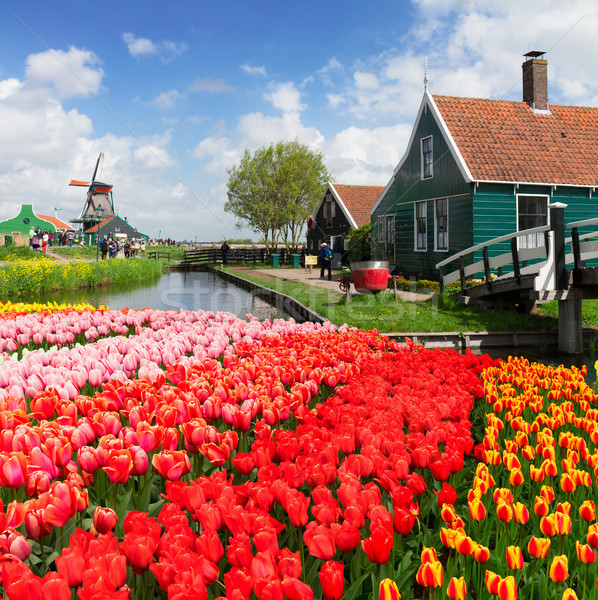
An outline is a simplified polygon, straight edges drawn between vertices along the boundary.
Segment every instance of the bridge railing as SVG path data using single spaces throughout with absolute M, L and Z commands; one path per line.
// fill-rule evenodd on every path
M 436 264 L 436 268 L 440 273 L 440 289 L 441 293 L 446 285 L 459 280 L 461 284 L 461 290 L 465 291 L 467 278 L 483 271 L 486 284 L 491 285 L 493 276 L 501 276 L 503 267 L 512 265 L 514 277 L 519 278 L 523 275 L 538 273 L 543 263 L 537 262 L 528 266 L 526 262 L 546 260 L 548 249 L 548 233 L 551 229 L 549 224 L 501 236 L 476 245 L 459 252 Z M 519 248 L 518 239 L 537 234 L 545 234 L 544 245 L 532 248 Z M 488 250 L 491 246 L 510 241 L 511 251 L 495 256 L 489 256 Z M 466 265 L 464 259 L 468 256 L 482 250 L 483 259 Z M 455 261 L 459 262 L 457 269 L 444 273 L 446 267 Z
M 571 237 L 565 239 L 565 244 L 570 244 L 572 252 L 565 255 L 565 260 L 566 264 L 573 264 L 576 270 L 585 266 L 585 261 L 598 258 L 598 232 L 595 231 L 583 234 L 579 234 L 579 229 L 583 227 L 595 226 L 598 225 L 598 218 L 593 218 L 584 220 L 568 223 L 567 228 L 571 230 Z M 593 239 L 594 237 L 594 241 L 589 241 Z

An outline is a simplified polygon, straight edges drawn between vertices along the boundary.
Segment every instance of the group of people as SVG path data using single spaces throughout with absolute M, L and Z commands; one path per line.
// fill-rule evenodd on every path
M 98 241 L 103 259 L 110 258 L 116 258 L 121 248 L 118 240 L 105 238 Z M 142 240 L 133 239 L 130 243 L 126 238 L 122 246 L 123 253 L 125 258 L 135 257 L 139 254 L 144 255 L 145 253 L 145 242 Z
M 47 248 L 53 246 L 54 242 L 61 246 L 72 245 L 74 244 L 75 236 L 74 231 L 66 231 L 62 233 L 57 232 L 56 234 L 51 230 L 44 229 L 43 232 L 39 224 L 37 227 L 31 226 L 29 233 L 29 238 L 30 248 L 35 251 L 47 252 Z

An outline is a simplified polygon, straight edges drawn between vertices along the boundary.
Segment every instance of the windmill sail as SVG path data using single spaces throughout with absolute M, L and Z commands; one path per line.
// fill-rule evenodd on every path
M 96 180 L 100 166 L 103 161 L 103 153 L 100 154 L 96 163 L 93 175 L 90 181 L 71 180 L 69 186 L 88 187 L 86 199 L 83 209 L 78 220 L 77 218 L 72 222 L 82 223 L 83 229 L 85 231 L 97 223 L 97 207 L 102 207 L 102 218 L 105 219 L 115 216 L 112 194 L 113 185 Z

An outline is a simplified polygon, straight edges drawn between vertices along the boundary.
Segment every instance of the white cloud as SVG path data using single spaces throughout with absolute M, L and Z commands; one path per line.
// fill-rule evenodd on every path
M 129 32 L 122 33 L 122 38 L 126 45 L 129 52 L 133 57 L 138 58 L 148 56 L 159 56 L 163 62 L 168 62 L 174 57 L 183 54 L 187 49 L 187 45 L 183 43 L 178 44 L 174 42 L 170 41 L 155 42 L 147 38 L 138 38 L 133 34 Z
M 247 64 L 243 64 L 245 65 L 241 65 L 241 69 L 245 71 L 247 73 L 251 75 L 260 75 L 265 77 L 267 75 L 266 73 L 266 69 L 264 66 L 254 67 Z
M 53 90 L 55 96 L 62 99 L 77 96 L 85 96 L 98 93 L 104 73 L 102 69 L 98 66 L 100 61 L 96 55 L 92 52 L 71 47 L 67 52 L 59 50 L 50 50 L 29 56 L 26 62 L 26 77 L 28 85 L 35 87 L 47 87 Z
M 301 94 L 292 82 L 286 82 L 284 83 L 272 83 L 268 86 L 271 91 L 272 92 L 264 94 L 264 98 L 272 103 L 274 107 L 278 108 L 284 112 L 298 112 L 304 110 L 306 106 L 300 102 Z
M 125 32 L 122 36 L 123 40 L 126 44 L 130 54 L 134 57 L 149 55 L 154 55 L 158 53 L 158 46 L 150 40 L 145 38 L 136 38 L 131 32 Z
M 198 79 L 190 86 L 189 91 L 192 92 L 204 92 L 219 93 L 232 91 L 235 89 L 222 79 L 203 78 L 205 79 Z
M 369 90 L 374 90 L 378 88 L 379 84 L 378 79 L 376 75 L 372 73 L 368 73 L 359 71 L 355 71 L 353 77 L 354 75 L 355 84 L 358 89 Z
M 181 93 L 176 90 L 170 90 L 172 91 L 165 92 L 157 96 L 152 102 L 155 105 L 162 109 L 170 109 L 174 108 L 177 101 L 184 97 Z

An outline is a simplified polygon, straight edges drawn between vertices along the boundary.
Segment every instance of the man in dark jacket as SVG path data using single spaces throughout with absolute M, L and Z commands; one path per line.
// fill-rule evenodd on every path
M 328 280 L 331 280 L 331 268 L 333 253 L 326 242 L 321 244 L 321 247 L 319 257 L 321 269 L 320 272 L 320 278 L 323 279 L 325 278 L 325 272 L 327 269 L 328 275 Z

